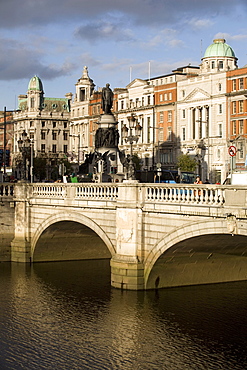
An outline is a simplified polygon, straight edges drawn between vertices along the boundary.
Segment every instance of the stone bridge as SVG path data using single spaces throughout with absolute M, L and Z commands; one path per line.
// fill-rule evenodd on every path
M 142 184 L 131 180 L 124 183 L 108 183 L 95 184 L 91 183 L 71 184 L 19 183 L 15 185 L 13 202 L 15 209 L 15 234 L 11 246 L 11 261 L 30 263 L 49 261 L 109 258 L 111 269 L 111 283 L 113 287 L 133 290 L 243 280 L 247 280 L 247 187 L 211 185 L 155 184 Z

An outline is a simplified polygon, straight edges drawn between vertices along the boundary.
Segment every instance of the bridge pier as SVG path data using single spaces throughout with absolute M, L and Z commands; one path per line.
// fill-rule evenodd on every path
M 111 261 L 111 283 L 113 287 L 131 290 L 139 290 L 144 289 L 144 267 L 141 261 L 142 239 L 142 216 L 142 194 L 137 181 L 130 180 L 120 184 L 119 188 L 116 212 L 116 254 Z
M 19 185 L 15 187 L 15 231 L 14 238 L 11 243 L 11 261 L 16 262 L 21 262 L 26 263 L 30 262 L 31 254 L 30 249 L 29 232 L 30 226 L 29 228 L 30 222 L 30 208 L 28 202 L 30 188 L 25 182 L 17 184 Z
M 116 288 L 122 289 L 133 290 L 141 290 L 145 289 L 144 284 L 144 268 L 143 264 L 139 262 L 136 258 L 130 258 L 122 256 L 116 256 L 111 259 L 111 285 Z

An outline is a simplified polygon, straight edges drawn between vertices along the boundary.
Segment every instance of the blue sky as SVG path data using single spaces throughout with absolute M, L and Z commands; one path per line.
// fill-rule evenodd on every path
M 112 89 L 116 87 L 124 87 L 135 78 L 148 78 L 150 61 L 151 77 L 159 76 L 170 72 L 175 68 L 188 64 L 199 65 L 205 50 L 212 42 L 214 38 L 224 37 L 227 43 L 232 46 L 238 59 L 238 66 L 243 67 L 247 62 L 247 0 L 94 0 L 0 0 L 0 111 L 5 106 L 9 109 L 16 109 L 18 96 L 26 93 L 29 80 L 36 74 L 42 79 L 46 97 L 62 97 L 69 92 L 75 93 L 75 84 L 82 74 L 84 65 L 88 66 L 89 74 L 96 86 L 102 87 L 109 82 Z

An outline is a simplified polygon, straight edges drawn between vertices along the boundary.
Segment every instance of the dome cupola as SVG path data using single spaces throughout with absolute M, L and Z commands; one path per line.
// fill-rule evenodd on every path
M 28 87 L 28 91 L 32 90 L 39 91 L 43 93 L 43 87 L 41 79 L 37 76 L 36 75 L 30 79 Z
M 237 68 L 237 59 L 233 50 L 231 46 L 227 44 L 225 39 L 221 38 L 216 38 L 218 39 L 214 39 L 212 44 L 208 46 L 203 56 L 202 61 L 201 69 L 203 73 L 210 72 L 210 73 L 215 72 L 232 70 Z

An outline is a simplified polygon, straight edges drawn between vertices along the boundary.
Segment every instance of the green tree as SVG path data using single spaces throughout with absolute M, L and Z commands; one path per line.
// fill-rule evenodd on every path
M 197 163 L 195 159 L 190 157 L 188 154 L 183 154 L 179 156 L 177 162 L 177 168 L 180 168 L 181 171 L 186 171 L 191 172 L 195 171 L 196 167 L 197 167 Z

